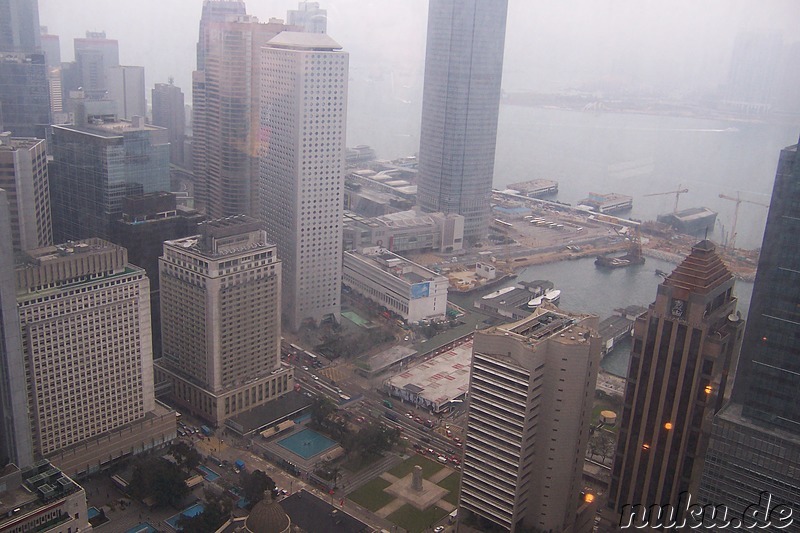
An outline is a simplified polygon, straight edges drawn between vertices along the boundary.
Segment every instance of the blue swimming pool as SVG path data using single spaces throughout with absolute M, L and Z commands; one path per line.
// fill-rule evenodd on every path
M 183 510 L 182 512 L 175 515 L 164 521 L 168 524 L 168 525 L 177 531 L 179 530 L 177 523 L 182 515 L 190 518 L 202 513 L 204 510 L 204 505 L 201 503 L 197 503 Z
M 211 482 L 219 478 L 221 475 L 208 468 L 202 465 L 197 467 L 204 475 L 204 479 Z
M 90 520 L 96 517 L 97 516 L 99 516 L 100 512 L 96 507 L 89 507 L 88 510 L 88 519 Z
M 324 452 L 336 446 L 336 442 L 310 429 L 305 429 L 290 436 L 278 441 L 278 445 L 303 458 L 308 459 Z

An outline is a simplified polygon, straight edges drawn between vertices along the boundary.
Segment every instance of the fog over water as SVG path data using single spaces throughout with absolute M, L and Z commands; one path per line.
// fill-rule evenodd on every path
M 796 29 L 800 23 L 800 2 L 793 0 L 565 0 L 557 2 L 509 0 L 503 92 L 589 93 L 707 100 L 717 99 L 726 82 L 737 35 L 742 31 L 769 34 L 788 46 L 797 41 Z M 670 191 L 682 186 L 691 191 L 680 198 L 680 208 L 704 205 L 720 212 L 715 238 L 719 240 L 732 226 L 734 203 L 718 198 L 721 193 L 767 204 L 780 148 L 797 142 L 800 125 L 790 120 L 781 124 L 614 113 L 597 113 L 505 105 L 501 106 L 495 173 L 496 188 L 522 179 L 551 178 L 561 182 L 559 200 L 574 203 L 589 192 L 619 192 L 634 195 L 633 218 L 651 219 L 674 208 L 674 196 L 643 197 L 645 193 Z M 413 154 L 418 150 L 427 12 L 427 0 L 321 0 L 321 7 L 328 10 L 328 33 L 351 54 L 348 145 L 370 144 L 383 159 Z M 195 66 L 195 51 L 202 0 L 39 0 L 41 23 L 61 37 L 62 61 L 72 60 L 72 39 L 90 31 L 106 30 L 107 37 L 119 40 L 121 63 L 146 66 L 147 97 L 153 84 L 173 77 L 191 103 L 191 73 Z M 750 248 L 760 245 L 766 209 L 743 202 L 739 215 L 737 245 Z M 253 0 L 246 2 L 248 11 L 264 22 L 271 17 L 285 18 L 287 9 L 296 9 L 297 1 Z

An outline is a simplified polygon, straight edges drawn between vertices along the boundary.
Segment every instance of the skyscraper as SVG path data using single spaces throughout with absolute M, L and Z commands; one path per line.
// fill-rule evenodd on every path
M 280 366 L 281 319 L 280 314 L 280 291 L 281 265 L 274 245 L 268 243 L 260 222 L 242 215 L 201 223 L 199 235 L 165 242 L 160 268 L 163 356 L 157 363 L 157 382 L 171 382 L 173 400 L 215 425 L 221 425 L 226 419 L 271 401 L 291 391 L 293 387 L 292 368 Z
M 10 211 L 13 251 L 17 252 L 49 245 L 53 243 L 48 174 L 45 141 L 40 139 L 14 138 L 0 134 L 0 187 L 6 191 Z
M 209 19 L 201 19 L 201 32 L 198 44 L 198 70 L 193 73 L 193 171 L 196 177 L 195 197 L 210 217 L 217 218 L 242 214 L 258 216 L 258 177 L 259 113 L 261 48 L 273 37 L 287 28 L 280 20 L 260 24 L 256 18 L 238 12 L 244 9 L 243 2 L 219 2 L 207 0 L 204 6 L 204 15 L 209 14 Z
M 261 115 L 261 180 L 263 203 L 261 213 L 270 239 L 277 244 L 279 256 L 283 262 L 283 309 L 290 328 L 296 330 L 308 319 L 315 322 L 331 317 L 339 321 L 342 268 L 342 227 L 348 75 L 348 56 L 335 41 L 325 34 L 284 31 L 269 41 L 263 52 Z
M 571 315 L 555 310 L 540 308 L 531 316 L 512 324 L 490 328 L 475 334 L 469 392 L 470 399 L 465 440 L 459 511 L 460 520 L 464 511 L 475 514 L 508 531 L 571 531 L 579 508 L 584 458 L 589 436 L 594 391 L 600 359 L 600 339 L 596 334 L 597 318 L 589 315 Z
M 79 74 L 81 86 L 87 95 L 94 98 L 102 98 L 109 88 L 108 72 L 110 68 L 119 66 L 119 50 L 118 41 L 114 39 L 107 39 L 105 32 L 87 32 L 85 38 L 74 38 L 74 55 Z
M 670 504 L 677 508 L 683 492 L 697 493 L 713 416 L 730 396 L 730 373 L 735 365 L 744 325 L 736 313 L 737 298 L 733 295 L 734 278 L 717 253 L 712 242 L 705 240 L 695 245 L 687 258 L 659 285 L 655 302 L 635 322 L 624 404 L 607 506 L 615 518 L 621 516 L 624 523 L 628 522 L 637 505 Z
M 0 51 L 17 52 L 41 52 L 38 5 L 38 0 L 0 0 Z
M 93 472 L 113 459 L 160 445 L 176 437 L 175 413 L 155 402 L 150 334 L 149 281 L 142 269 L 128 263 L 125 249 L 97 238 L 62 245 L 40 248 L 28 252 L 27 260 L 16 267 L 16 295 L 27 381 L 31 433 L 36 457 L 46 457 L 69 474 Z
M 120 65 L 107 69 L 108 89 L 108 98 L 115 101 L 117 106 L 117 116 L 122 119 L 132 120 L 134 116 L 146 117 L 147 111 L 145 93 L 145 76 L 144 67 Z
M 782 150 L 780 155 L 742 347 L 733 390 L 733 399 L 715 418 L 699 495 L 703 503 L 728 506 L 731 516 L 738 516 L 751 505 L 759 503 L 764 492 L 771 494 L 773 505 L 785 504 L 794 509 L 794 523 L 781 531 L 800 532 L 800 486 L 797 481 L 800 474 L 800 359 L 797 354 L 800 335 L 800 242 L 795 238 L 800 228 L 800 157 L 797 144 Z M 773 515 L 771 531 L 779 531 L 777 517 Z M 759 527 L 765 527 L 764 521 L 770 517 L 760 516 Z
M 97 121 L 90 118 L 90 123 L 84 126 L 72 125 L 53 126 L 52 143 L 52 159 L 50 176 L 52 212 L 56 242 L 93 237 L 110 238 L 110 223 L 121 214 L 123 197 L 134 193 L 166 191 L 170 190 L 169 161 L 169 149 L 166 129 L 145 124 L 142 116 L 132 121 Z
M 33 137 L 44 138 L 44 128 L 51 123 L 50 110 L 50 91 L 44 53 L 38 52 L 33 53 L 23 52 L 0 52 L 0 131 L 10 131 L 13 137 Z
M 289 25 L 302 27 L 304 32 L 317 33 L 326 33 L 327 29 L 327 10 L 321 9 L 318 2 L 300 1 L 297 10 L 287 10 L 287 21 Z
M 507 0 L 431 0 L 429 4 L 428 25 L 419 156 L 418 205 L 424 211 L 462 214 L 465 218 L 465 239 L 473 242 L 486 237 L 489 225 L 490 199 L 493 177 L 505 36 Z
M 180 88 L 174 85 L 171 80 L 168 84 L 156 83 L 152 91 L 152 110 L 153 124 L 167 129 L 170 146 L 170 162 L 175 165 L 186 166 L 184 154 L 185 126 L 185 118 L 184 95 Z
M 14 275 L 14 251 L 12 245 L 11 217 L 6 192 L 0 188 L 0 464 L 7 460 L 23 468 L 33 463 L 33 449 L 28 412 L 28 401 L 27 384 L 25 376 L 25 362 L 22 349 L 22 337 L 19 325 L 19 317 L 16 306 L 16 291 Z

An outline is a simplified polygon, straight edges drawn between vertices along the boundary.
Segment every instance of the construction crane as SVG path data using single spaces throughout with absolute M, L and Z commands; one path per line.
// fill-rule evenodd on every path
M 738 213 L 741 203 L 748 203 L 764 207 L 769 208 L 769 204 L 765 204 L 758 202 L 749 200 L 741 199 L 739 190 L 735 198 L 721 193 L 720 192 L 719 197 L 720 198 L 736 202 L 733 220 L 731 230 L 731 237 L 728 243 L 728 247 L 731 249 L 735 248 L 736 229 L 738 217 Z
M 673 212 L 677 212 L 677 209 L 680 195 L 689 192 L 687 188 L 681 188 L 680 183 L 677 190 L 673 191 L 664 192 L 647 194 L 643 195 L 646 197 L 653 196 L 668 195 L 675 194 L 675 202 Z

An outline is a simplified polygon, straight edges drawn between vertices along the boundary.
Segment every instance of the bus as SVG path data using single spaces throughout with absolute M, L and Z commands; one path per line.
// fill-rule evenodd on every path
M 507 229 L 513 228 L 513 224 L 503 221 L 499 219 L 494 219 L 494 224 L 502 228 Z
M 313 363 L 317 361 L 318 361 L 318 356 L 309 351 L 304 351 L 304 352 L 307 358 Z
M 303 349 L 300 347 L 294 344 L 290 344 L 290 347 L 294 355 L 297 355 L 303 352 Z

